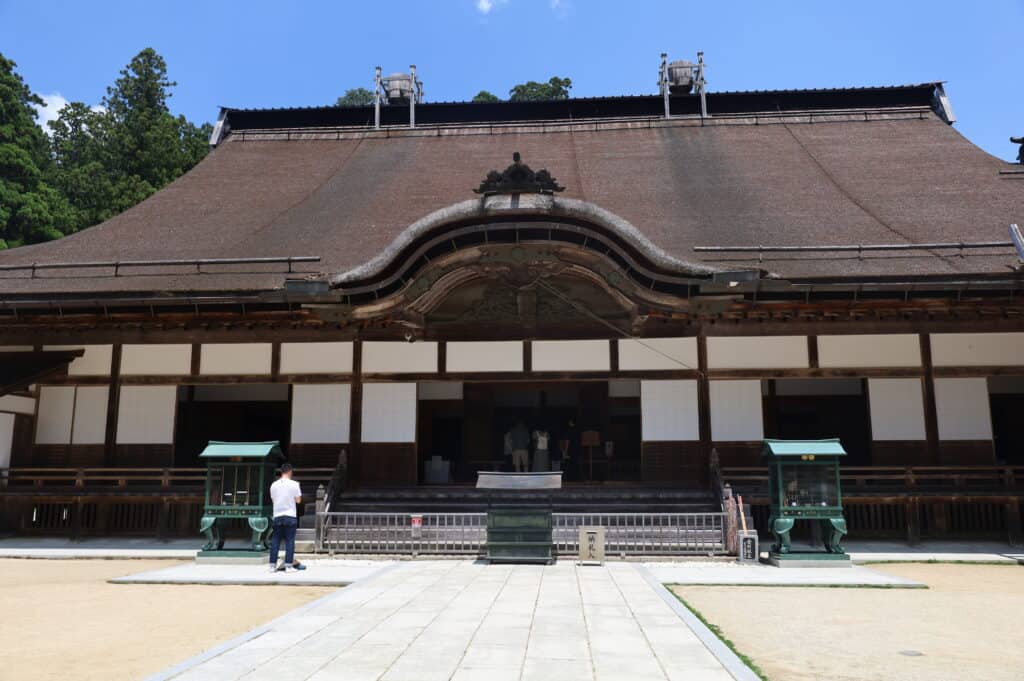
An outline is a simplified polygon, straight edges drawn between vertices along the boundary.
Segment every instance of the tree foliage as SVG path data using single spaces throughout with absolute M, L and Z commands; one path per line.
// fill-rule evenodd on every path
M 496 102 L 501 101 L 499 97 L 490 92 L 486 90 L 480 90 L 472 99 L 473 102 Z
M 43 105 L 43 100 L 33 93 L 15 70 L 16 64 L 0 54 L 0 248 L 54 238 L 67 228 L 70 215 L 68 204 L 44 179 L 50 164 L 47 139 L 36 123 L 36 112 L 32 104 Z
M 542 83 L 531 81 L 513 86 L 509 92 L 511 101 L 535 101 L 567 99 L 572 85 L 571 78 L 551 77 L 547 83 Z
M 5 240 L 0 246 L 13 246 L 51 239 L 91 226 L 135 205 L 191 168 L 207 154 L 211 125 L 196 126 L 182 116 L 173 116 L 166 105 L 175 83 L 168 79 L 166 61 L 149 47 L 135 56 L 108 90 L 101 107 L 92 108 L 81 102 L 69 102 L 49 124 L 51 132 L 49 140 L 35 122 L 34 104 L 42 104 L 14 71 L 14 64 L 0 56 L 0 236 Z
M 336 100 L 336 106 L 363 106 L 373 104 L 374 100 L 374 93 L 365 88 L 359 87 L 349 89 L 340 97 Z

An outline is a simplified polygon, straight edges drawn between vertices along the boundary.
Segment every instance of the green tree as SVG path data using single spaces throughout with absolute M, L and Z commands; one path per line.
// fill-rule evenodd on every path
M 485 90 L 480 90 L 472 99 L 473 102 L 496 102 L 501 101 L 499 97 L 490 92 Z
M 360 87 L 348 89 L 340 98 L 339 96 L 336 102 L 336 106 L 366 106 L 374 103 L 374 93 L 365 88 Z
M 510 89 L 510 101 L 534 101 L 567 99 L 572 85 L 571 78 L 551 77 L 547 83 L 540 83 L 532 81 L 516 85 Z
M 69 202 L 73 229 L 81 229 L 105 220 L 135 205 L 191 168 L 206 155 L 212 125 L 195 126 L 183 116 L 173 116 L 166 105 L 175 82 L 168 80 L 166 62 L 153 49 L 147 48 L 134 57 L 107 92 L 100 109 L 95 110 L 80 102 L 69 103 L 56 120 L 50 122 L 53 165 L 49 180 Z
M 63 197 L 44 181 L 44 172 L 50 167 L 46 137 L 36 123 L 36 112 L 32 105 L 44 105 L 43 100 L 33 93 L 17 72 L 15 63 L 0 53 L 0 249 L 54 238 L 70 227 L 71 211 Z

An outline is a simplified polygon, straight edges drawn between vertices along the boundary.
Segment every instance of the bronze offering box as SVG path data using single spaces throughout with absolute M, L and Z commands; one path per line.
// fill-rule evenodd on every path
M 813 562 L 817 565 L 829 564 L 848 565 L 850 560 L 839 543 L 848 530 L 843 514 L 839 465 L 840 459 L 847 454 L 838 439 L 812 440 L 768 440 L 764 441 L 762 456 L 769 468 L 770 530 L 775 540 L 770 553 L 770 561 L 776 565 Z M 792 551 L 790 541 L 790 533 L 797 521 L 808 521 L 819 524 L 825 551 Z
M 198 556 L 199 558 L 222 557 L 244 557 L 264 554 L 266 550 L 272 517 L 272 504 L 268 490 L 275 477 L 275 469 L 285 460 L 278 441 L 258 442 L 227 442 L 211 441 L 199 456 L 207 465 L 204 512 L 200 524 L 200 530 L 208 539 Z M 251 534 L 248 547 L 235 550 L 224 550 L 225 539 L 222 525 L 232 519 L 246 521 Z

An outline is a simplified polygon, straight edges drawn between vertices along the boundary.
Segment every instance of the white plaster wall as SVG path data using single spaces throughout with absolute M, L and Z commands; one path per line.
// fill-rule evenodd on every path
M 523 372 L 523 345 L 521 341 L 488 341 L 486 342 L 448 342 L 446 346 L 446 369 L 450 372 Z
M 173 444 L 177 386 L 122 386 L 119 401 L 119 409 L 116 440 L 118 444 Z
M 349 384 L 302 384 L 293 386 L 292 404 L 291 441 L 295 443 L 349 443 L 350 427 L 350 411 L 351 389 Z
M 5 395 L 0 398 L 0 412 L 4 412 L 30 415 L 34 415 L 36 404 L 34 398 L 16 395 Z
M 417 387 L 415 383 L 365 383 L 363 387 L 362 410 L 362 441 L 370 443 L 402 443 L 415 442 L 417 419 Z
M 362 344 L 362 372 L 367 373 L 405 373 L 436 372 L 438 368 L 437 342 L 419 342 L 411 343 L 403 342 L 367 341 Z
M 112 345 L 53 345 L 51 346 L 43 346 L 43 350 L 58 350 L 85 349 L 85 354 L 69 363 L 68 376 L 93 375 L 110 375 L 112 363 Z
M 121 369 L 121 375 L 189 375 L 191 371 L 191 344 L 127 344 L 122 346 Z
M 40 391 L 35 440 L 36 444 L 68 444 L 70 440 L 75 397 L 75 386 L 41 386 Z
M 699 434 L 697 398 L 697 385 L 695 380 L 644 380 L 641 386 L 642 440 L 647 441 L 688 441 L 699 440 Z
M 14 414 L 0 414 L 0 469 L 10 467 L 15 421 Z
M 709 368 L 718 369 L 798 368 L 808 368 L 808 353 L 806 336 L 758 336 L 756 337 L 708 337 L 707 342 Z
M 931 334 L 932 360 L 934 366 L 991 366 L 1024 365 L 1024 333 L 958 333 L 956 334 Z
M 571 341 L 532 341 L 532 370 L 537 371 L 610 371 L 610 345 L 608 340 L 573 340 Z
M 991 440 L 992 433 L 989 398 L 986 378 L 981 377 L 976 378 L 934 378 L 939 440 Z
M 309 343 L 281 343 L 281 364 L 280 371 L 284 374 L 322 374 L 351 373 L 353 364 L 353 342 L 311 342 Z
M 253 375 L 269 375 L 271 370 L 272 343 L 225 343 L 223 344 L 203 344 L 201 348 L 200 373 L 206 375 L 226 375 L 230 374 Z
M 418 383 L 418 398 L 421 400 L 463 400 L 463 383 L 458 381 L 438 382 L 440 381 L 426 381 Z
M 103 444 L 105 440 L 109 390 L 109 386 L 76 386 L 75 406 L 71 439 L 71 444 Z
M 763 439 L 763 416 L 761 380 L 714 380 L 709 382 L 710 400 L 711 434 L 714 441 L 722 442 L 735 441 L 757 441 Z
M 698 365 L 696 338 L 683 338 L 622 339 L 618 341 L 619 351 L 619 370 L 677 370 L 696 369 Z
M 919 336 L 914 334 L 870 334 L 868 335 L 833 335 L 817 336 L 819 367 L 921 367 L 920 342 Z
M 869 406 L 873 441 L 902 441 L 926 439 L 922 380 L 918 378 L 868 378 Z

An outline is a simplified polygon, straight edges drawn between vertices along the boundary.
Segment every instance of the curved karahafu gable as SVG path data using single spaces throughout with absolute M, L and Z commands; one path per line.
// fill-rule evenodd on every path
M 515 194 L 511 195 L 493 195 L 465 201 L 440 209 L 418 220 L 404 230 L 378 255 L 362 265 L 331 278 L 332 286 L 344 287 L 377 277 L 403 253 L 407 252 L 418 242 L 430 235 L 443 234 L 445 227 L 455 224 L 486 223 L 490 220 L 506 220 L 518 218 L 541 217 L 556 223 L 562 220 L 586 223 L 604 228 L 622 243 L 633 247 L 658 268 L 682 276 L 697 277 L 710 275 L 716 268 L 678 259 L 649 240 L 632 224 L 611 212 L 589 202 L 576 199 L 562 198 L 544 194 Z

